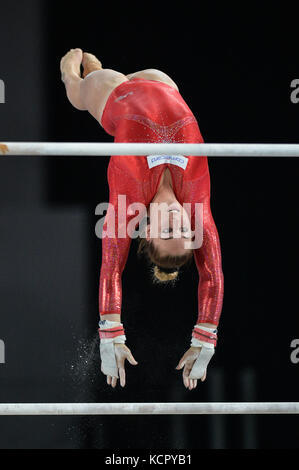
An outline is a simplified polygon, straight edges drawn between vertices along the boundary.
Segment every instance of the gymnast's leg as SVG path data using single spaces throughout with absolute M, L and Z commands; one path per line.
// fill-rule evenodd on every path
M 141 78 L 146 80 L 150 80 L 159 81 L 167 84 L 173 87 L 178 91 L 179 91 L 178 87 L 176 84 L 168 75 L 161 71 L 156 69 L 148 69 L 141 71 L 140 71 L 126 76 L 130 80 L 136 78 Z
M 101 123 L 101 118 L 107 101 L 112 91 L 123 82 L 128 81 L 128 78 L 123 74 L 113 70 L 107 69 L 103 69 L 100 61 L 94 55 L 87 53 L 83 53 L 82 49 L 75 49 L 68 52 L 61 60 L 61 66 L 62 80 L 65 85 L 68 98 L 71 103 L 75 108 L 83 111 L 87 111 Z M 81 64 L 84 70 L 83 75 L 83 79 L 81 76 Z

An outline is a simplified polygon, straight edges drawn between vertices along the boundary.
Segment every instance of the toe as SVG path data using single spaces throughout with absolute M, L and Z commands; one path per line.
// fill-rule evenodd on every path
M 90 53 L 85 52 L 83 55 L 83 60 L 86 62 L 94 62 L 98 63 L 100 62 L 95 55 L 94 55 Z
M 85 52 L 83 55 L 82 63 L 84 70 L 83 74 L 83 78 L 84 78 L 90 73 L 94 71 L 100 70 L 102 69 L 102 65 L 95 55 Z

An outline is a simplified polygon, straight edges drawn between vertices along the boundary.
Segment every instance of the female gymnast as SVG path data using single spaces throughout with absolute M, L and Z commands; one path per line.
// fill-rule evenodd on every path
M 179 269 L 194 257 L 199 275 L 198 298 L 198 319 L 193 331 L 191 346 L 179 362 L 176 370 L 183 370 L 183 384 L 190 390 L 196 389 L 199 380 L 205 381 L 207 373 L 207 367 L 214 353 L 217 340 L 217 329 L 222 308 L 224 284 L 219 237 L 210 209 L 210 178 L 207 157 L 166 157 L 154 155 L 141 157 L 112 156 L 108 168 L 108 179 L 110 191 L 110 203 L 105 220 L 104 231 L 114 220 L 121 220 L 125 211 L 125 218 L 114 235 L 106 233 L 102 241 L 102 263 L 100 281 L 100 327 L 102 372 L 107 376 L 107 383 L 115 388 L 119 379 L 122 387 L 126 385 L 125 359 L 133 365 L 138 365 L 127 345 L 124 328 L 121 322 L 122 287 L 121 282 L 136 224 L 129 229 L 136 211 L 129 208 L 135 203 L 142 203 L 148 211 L 138 251 L 144 253 L 153 266 L 154 279 L 159 282 L 172 282 L 177 278 Z M 89 112 L 117 142 L 202 143 L 203 141 L 196 119 L 180 94 L 177 85 L 163 72 L 153 69 L 145 70 L 126 76 L 116 71 L 102 68 L 102 64 L 94 55 L 85 53 L 80 49 L 72 49 L 61 60 L 62 81 L 65 85 L 68 99 L 76 109 Z M 203 207 L 201 228 L 203 233 L 201 246 L 192 245 L 200 225 L 196 221 L 195 207 L 198 203 Z M 118 196 L 125 196 L 124 206 L 120 207 L 123 202 Z M 189 212 L 185 207 L 186 203 L 192 206 Z M 84 72 L 81 77 L 81 64 Z

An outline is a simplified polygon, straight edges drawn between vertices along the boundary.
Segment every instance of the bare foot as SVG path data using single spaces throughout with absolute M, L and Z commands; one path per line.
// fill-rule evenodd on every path
M 84 68 L 83 77 L 84 78 L 90 73 L 94 71 L 100 70 L 102 69 L 102 65 L 101 63 L 97 58 L 97 57 L 92 54 L 88 53 L 84 53 L 83 55 L 83 59 L 82 64 Z
M 83 52 L 82 50 L 77 48 L 78 49 L 71 49 L 61 60 L 60 66 L 62 77 L 62 81 L 64 82 L 67 80 L 68 76 L 73 76 L 75 75 L 80 77 L 81 79 L 81 71 L 80 67 L 82 62 L 83 56 Z

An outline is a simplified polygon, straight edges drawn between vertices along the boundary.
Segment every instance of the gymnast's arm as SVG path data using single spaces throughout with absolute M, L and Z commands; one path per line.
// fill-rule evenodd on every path
M 115 389 L 118 378 L 122 387 L 126 385 L 125 360 L 127 360 L 133 365 L 137 365 L 137 361 L 134 358 L 130 350 L 125 344 L 126 340 L 125 331 L 121 321 L 122 293 L 122 276 L 127 260 L 131 243 L 131 238 L 127 233 L 127 214 L 119 218 L 117 175 L 111 169 L 108 173 L 109 177 L 110 197 L 109 206 L 103 227 L 102 242 L 102 262 L 100 278 L 99 301 L 100 314 L 101 318 L 100 327 L 102 371 L 107 377 L 107 383 Z M 123 220 L 122 225 L 119 227 L 119 220 Z
M 124 239 L 111 238 L 105 237 L 102 241 L 102 262 L 100 278 L 100 285 L 99 300 L 101 320 L 107 320 L 117 322 L 121 322 L 122 290 L 122 276 L 128 256 L 131 241 L 128 237 Z
M 115 166 L 111 158 L 108 169 L 109 199 L 109 204 L 103 228 L 102 241 L 102 261 L 100 279 L 99 305 L 101 320 L 105 320 L 117 322 L 121 322 L 122 292 L 122 275 L 126 265 L 131 243 L 131 236 L 130 238 L 127 231 L 128 217 L 128 213 L 126 210 L 127 204 L 123 208 L 119 203 L 119 196 L 122 191 L 121 195 L 128 194 L 123 192 L 123 184 L 122 175 Z M 121 213 L 123 210 L 125 214 Z
M 183 380 L 185 387 L 193 391 L 197 386 L 198 380 L 205 381 L 207 374 L 207 367 L 214 353 L 214 349 L 217 342 L 217 331 L 215 331 L 219 323 L 222 308 L 224 284 L 219 236 L 211 213 L 209 199 L 207 197 L 203 204 L 203 242 L 201 248 L 195 249 L 194 254 L 195 260 L 199 274 L 198 299 L 198 319 L 192 335 L 192 345 L 182 358 L 177 366 L 177 370 L 183 370 Z
M 194 251 L 194 255 L 199 275 L 198 296 L 198 320 L 196 324 L 216 329 L 218 326 L 223 304 L 224 278 L 222 268 L 222 263 L 221 250 L 218 232 L 211 212 L 209 198 L 205 199 L 203 209 L 203 242 L 202 247 Z

